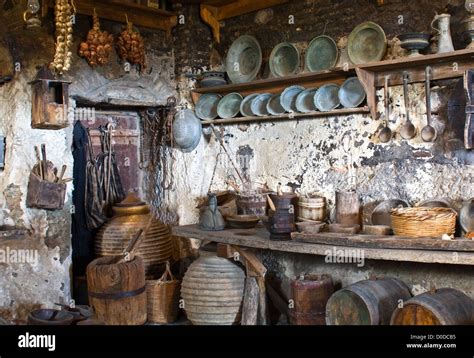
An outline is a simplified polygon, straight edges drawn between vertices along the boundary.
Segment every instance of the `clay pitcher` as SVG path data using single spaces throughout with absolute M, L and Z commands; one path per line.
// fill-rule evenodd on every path
M 431 27 L 437 32 L 439 37 L 438 40 L 438 48 L 437 53 L 443 53 L 450 52 L 454 51 L 454 47 L 452 41 L 451 33 L 450 28 L 450 19 L 451 15 L 447 14 L 437 14 L 431 23 Z M 432 25 L 436 22 L 438 22 L 438 26 L 437 28 Z

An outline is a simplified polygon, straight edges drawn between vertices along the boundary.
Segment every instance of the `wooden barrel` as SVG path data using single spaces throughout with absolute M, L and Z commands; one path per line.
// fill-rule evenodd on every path
M 325 315 L 326 305 L 328 300 L 334 291 L 333 281 L 329 275 L 316 275 L 310 274 L 308 275 L 304 275 L 291 282 L 292 296 L 294 303 L 294 309 L 290 310 L 290 323 L 297 325 L 325 325 Z
M 470 325 L 474 324 L 474 301 L 464 293 L 451 288 L 442 288 L 433 293 L 428 292 L 414 297 L 404 303 L 403 308 L 397 308 L 392 315 L 391 322 L 392 325 Z
M 283 209 L 287 210 L 291 208 L 293 212 L 294 210 L 295 205 L 297 202 L 297 195 L 293 193 L 284 193 L 280 194 L 272 193 L 268 195 L 274 204 L 277 210 L 279 209 Z
M 348 286 L 334 293 L 329 300 L 326 306 L 326 323 L 329 325 L 388 325 L 393 312 L 401 302 L 408 300 L 412 296 L 404 283 L 394 278 L 385 278 L 374 280 L 364 280 Z
M 336 223 L 346 225 L 361 225 L 361 210 L 360 199 L 358 193 L 351 191 L 346 192 L 336 192 Z
M 110 256 L 97 259 L 91 262 L 87 268 L 87 275 L 89 302 L 98 319 L 108 325 L 140 325 L 145 323 L 147 319 L 147 303 L 145 273 L 143 259 L 136 255 L 132 261 L 115 264 L 110 264 L 119 258 L 115 256 Z
M 298 220 L 325 221 L 326 217 L 326 201 L 324 197 L 315 196 L 311 197 L 300 197 L 298 203 L 297 212 Z
M 266 216 L 267 202 L 266 194 L 259 192 L 254 193 L 240 193 L 236 194 L 235 198 L 237 209 L 237 213 L 243 215 L 247 215 Z
M 275 211 L 269 209 L 268 218 L 268 229 L 270 233 L 270 240 L 290 240 L 292 232 L 296 231 L 295 220 L 294 213 L 284 209 L 278 209 Z

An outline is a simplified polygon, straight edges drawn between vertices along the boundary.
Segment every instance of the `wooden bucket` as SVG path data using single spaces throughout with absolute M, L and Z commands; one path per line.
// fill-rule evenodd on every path
M 300 197 L 298 202 L 297 213 L 298 219 L 303 220 L 321 221 L 325 221 L 326 217 L 326 202 L 324 197 Z
M 145 323 L 147 319 L 146 296 L 146 287 L 144 263 L 141 257 L 135 256 L 133 260 L 117 264 L 112 264 L 122 256 L 110 256 L 97 259 L 90 263 L 87 268 L 87 277 L 89 301 L 98 319 L 108 325 L 140 325 Z
M 384 278 L 386 279 L 368 280 L 360 281 L 354 284 L 348 286 L 336 292 L 328 301 L 326 307 L 326 323 L 329 325 L 389 325 L 392 314 L 401 302 L 408 300 L 412 296 L 404 283 L 394 278 Z
M 361 211 L 360 199 L 358 193 L 351 191 L 345 192 L 336 192 L 336 223 L 344 225 L 361 225 L 362 218 Z
M 428 292 L 414 297 L 404 303 L 403 308 L 397 308 L 392 315 L 391 322 L 392 325 L 470 325 L 474 324 L 474 301 L 462 292 L 451 288 L 442 288 L 433 293 Z
M 171 272 L 169 262 L 167 262 L 165 271 L 159 280 L 147 280 L 147 302 L 148 320 L 149 322 L 166 324 L 167 323 L 171 323 L 176 321 L 178 315 L 180 291 L 180 281 L 174 278 Z

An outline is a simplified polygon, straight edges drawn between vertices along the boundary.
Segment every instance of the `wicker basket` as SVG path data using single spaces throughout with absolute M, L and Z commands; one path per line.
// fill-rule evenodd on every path
M 175 280 L 171 272 L 169 262 L 166 262 L 166 269 L 161 278 L 157 280 L 147 280 L 146 290 L 147 292 L 147 303 L 148 321 L 154 323 L 159 323 L 163 324 L 172 323 L 176 321 L 178 315 L 180 290 L 180 280 Z
M 444 234 L 453 235 L 455 231 L 456 219 L 457 215 L 455 211 L 449 208 L 414 207 L 416 208 L 404 208 L 392 209 L 391 213 L 392 227 L 396 236 L 417 237 L 440 237 Z

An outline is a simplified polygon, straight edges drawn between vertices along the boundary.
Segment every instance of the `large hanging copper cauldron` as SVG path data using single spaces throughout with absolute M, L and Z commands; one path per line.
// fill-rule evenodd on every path
M 167 260 L 171 260 L 173 255 L 173 246 L 170 228 L 152 216 L 149 206 L 134 195 L 128 195 L 126 199 L 113 207 L 114 216 L 97 232 L 95 243 L 95 253 L 97 257 L 117 255 L 122 254 L 133 235 L 140 229 L 145 230 L 151 220 L 150 228 L 141 235 L 144 235 L 136 254 L 143 258 L 146 273 L 150 274 L 161 267 Z

